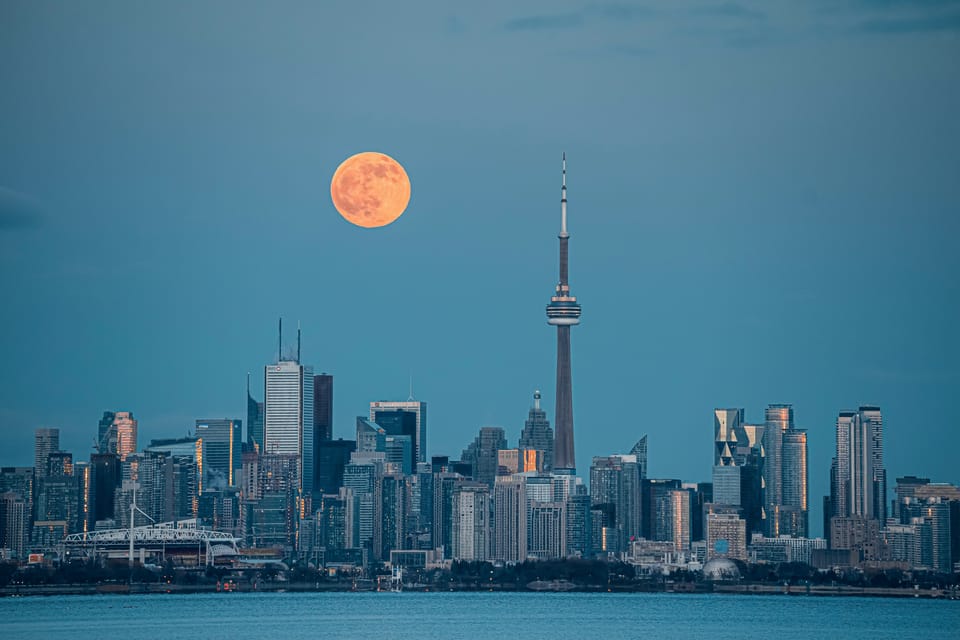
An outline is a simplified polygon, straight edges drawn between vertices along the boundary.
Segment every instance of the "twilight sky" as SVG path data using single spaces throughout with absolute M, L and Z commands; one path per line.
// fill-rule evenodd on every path
M 597 3 L 560 1 L 515 2 L 57 2 L 6 0 L 0 12 L 0 465 L 31 465 L 33 428 L 60 426 L 63 447 L 86 459 L 103 409 L 131 409 L 140 421 L 140 440 L 186 434 L 196 417 L 244 417 L 247 370 L 262 398 L 262 367 L 276 358 L 276 317 L 304 328 L 304 361 L 335 375 L 335 436 L 349 437 L 371 399 L 406 399 L 411 370 L 417 398 L 429 402 L 429 453 L 457 455 L 482 425 L 502 425 L 514 445 L 537 386 L 552 421 L 556 331 L 546 325 L 544 310 L 556 281 L 560 151 L 568 152 L 572 289 L 583 305 L 582 325 L 572 330 L 577 467 L 586 475 L 591 456 L 625 451 L 647 432 L 652 476 L 710 480 L 714 406 L 745 406 L 748 421 L 761 421 L 767 402 L 791 402 L 810 442 L 811 530 L 818 533 L 838 410 L 876 402 L 884 411 L 888 477 L 916 474 L 958 483 L 956 402 L 960 396 L 960 1 L 891 0 Z M 331 206 L 328 181 L 343 158 L 365 149 L 386 152 L 404 164 L 413 184 L 411 205 L 397 223 L 377 231 L 352 227 Z

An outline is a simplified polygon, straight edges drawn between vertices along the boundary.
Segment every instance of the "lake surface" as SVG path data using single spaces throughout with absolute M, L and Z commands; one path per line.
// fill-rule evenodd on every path
M 703 638 L 739 640 L 754 637 L 788 640 L 795 638 L 842 638 L 846 640 L 894 638 L 960 639 L 960 601 L 839 597 L 642 594 L 476 593 L 237 593 L 183 595 L 115 595 L 0 598 L 0 638 L 108 638 L 181 639 L 221 638 L 229 640 L 322 638 L 327 639 L 376 637 L 401 640 L 548 638 L 552 640 L 587 638 L 621 639 L 634 638 L 668 639 Z

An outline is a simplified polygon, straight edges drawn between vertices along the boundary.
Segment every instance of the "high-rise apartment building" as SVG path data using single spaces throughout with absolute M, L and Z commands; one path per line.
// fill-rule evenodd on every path
M 116 435 L 116 452 L 122 460 L 137 451 L 138 433 L 138 423 L 132 412 L 126 411 L 120 411 L 115 413 L 112 430 Z
M 413 436 L 416 458 L 415 462 L 426 462 L 427 432 L 427 403 L 411 399 L 404 401 L 379 401 L 371 402 L 369 419 L 385 428 L 389 425 L 394 435 L 409 435 Z M 398 411 L 413 413 L 413 422 L 414 432 L 410 434 L 407 421 L 409 418 L 397 414 Z
M 530 409 L 519 439 L 518 449 L 538 450 L 542 452 L 543 459 L 542 470 L 549 472 L 553 469 L 554 435 L 546 416 L 546 412 L 540 406 L 541 395 L 538 389 L 534 393 L 534 405 Z
M 858 411 L 840 411 L 836 425 L 836 452 L 831 469 L 831 490 L 830 505 L 832 517 L 851 518 L 864 518 L 885 523 L 887 514 L 886 499 L 886 471 L 883 465 L 883 428 L 881 410 L 874 406 L 861 406 Z
M 570 339 L 570 328 L 580 323 L 581 307 L 571 292 L 568 280 L 569 235 L 567 228 L 566 165 L 564 153 L 562 163 L 561 216 L 559 268 L 559 280 L 555 292 L 546 308 L 549 325 L 557 327 L 556 409 L 555 413 L 556 431 L 552 465 L 554 470 L 575 474 L 574 423 L 573 414 L 572 378 Z
M 525 477 L 521 475 L 496 477 L 493 496 L 494 508 L 494 521 L 493 544 L 491 558 L 496 561 L 516 563 L 525 561 L 527 556 L 527 517 L 528 504 L 526 496 Z
M 782 477 L 781 503 L 778 508 L 777 521 L 777 534 L 803 538 L 808 537 L 809 527 L 807 440 L 807 431 L 798 429 L 790 429 L 783 432 L 781 452 Z M 767 513 L 768 520 L 773 519 L 770 513 Z
M 780 507 L 783 503 L 783 478 L 785 471 L 782 464 L 783 433 L 794 428 L 794 416 L 792 404 L 769 404 L 765 412 L 765 427 L 762 440 L 765 456 L 763 473 L 764 485 L 764 506 L 767 518 L 766 536 L 777 537 L 779 520 L 778 516 Z
M 467 482 L 456 487 L 451 496 L 451 556 L 453 560 L 470 561 L 489 561 L 490 531 L 490 491 L 487 485 L 476 482 Z
M 39 479 L 48 475 L 48 458 L 50 454 L 59 450 L 60 446 L 60 430 L 57 428 L 39 428 L 35 430 L 35 460 L 34 469 L 35 477 Z
M 618 455 L 593 457 L 590 472 L 591 509 L 603 509 L 611 521 L 605 524 L 602 517 L 599 526 L 613 527 L 619 532 L 618 538 L 625 545 L 633 539 L 640 537 L 642 524 L 641 481 L 635 455 Z
M 640 478 L 642 480 L 647 478 L 647 469 L 648 437 L 646 434 L 640 438 L 631 449 L 630 454 L 636 456 Z
M 265 370 L 264 453 L 297 456 L 299 463 L 299 488 L 302 493 L 310 493 L 314 484 L 314 423 L 313 414 L 314 378 L 312 368 L 294 360 L 282 360 L 276 364 L 268 365 Z

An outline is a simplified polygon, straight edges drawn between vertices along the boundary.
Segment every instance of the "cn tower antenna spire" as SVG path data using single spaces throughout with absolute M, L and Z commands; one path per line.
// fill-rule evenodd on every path
M 567 228 L 567 214 L 566 207 L 567 203 L 566 192 L 566 168 L 565 151 L 562 154 L 562 178 L 561 201 L 561 236 L 565 236 L 568 235 Z

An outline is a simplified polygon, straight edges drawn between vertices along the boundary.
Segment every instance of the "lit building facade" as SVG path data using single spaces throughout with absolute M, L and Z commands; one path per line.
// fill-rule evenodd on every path
M 518 450 L 537 450 L 541 452 L 543 461 L 540 470 L 549 472 L 553 467 L 554 439 L 554 433 L 546 416 L 546 412 L 540 407 L 541 395 L 537 389 L 534 393 L 534 405 L 530 409 L 519 439 Z
M 314 425 L 313 412 L 314 378 L 312 368 L 291 360 L 284 360 L 265 367 L 264 452 L 269 454 L 298 456 L 299 480 L 298 487 L 301 492 L 311 493 L 314 481 Z

